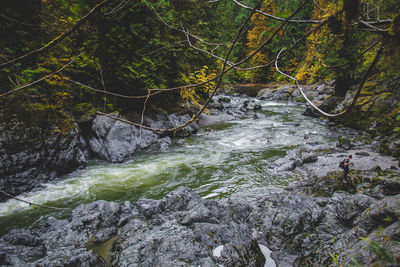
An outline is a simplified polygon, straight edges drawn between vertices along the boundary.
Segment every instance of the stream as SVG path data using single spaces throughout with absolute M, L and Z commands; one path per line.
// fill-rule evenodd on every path
M 312 145 L 314 149 L 334 147 L 337 141 L 338 134 L 322 120 L 301 115 L 304 110 L 303 105 L 293 103 L 260 101 L 262 108 L 256 117 L 254 111 L 249 111 L 242 117 L 210 127 L 203 127 L 197 134 L 187 138 L 174 139 L 169 149 L 165 152 L 150 150 L 136 154 L 130 160 L 120 164 L 113 164 L 96 160 L 90 162 L 86 168 L 79 170 L 46 184 L 28 193 L 17 196 L 28 202 L 66 208 L 73 208 L 83 203 L 88 203 L 100 199 L 119 202 L 128 201 L 134 202 L 140 198 L 160 199 L 168 193 L 180 186 L 188 186 L 203 198 L 225 199 L 238 193 L 247 197 L 256 197 L 263 193 L 264 188 L 270 186 L 284 186 L 293 181 L 301 178 L 301 174 L 294 171 L 277 171 L 276 161 L 286 156 L 290 151 Z M 34 227 L 51 216 L 57 218 L 67 218 L 70 214 L 69 210 L 54 210 L 31 206 L 25 203 L 12 199 L 0 204 L 0 235 L 15 227 Z

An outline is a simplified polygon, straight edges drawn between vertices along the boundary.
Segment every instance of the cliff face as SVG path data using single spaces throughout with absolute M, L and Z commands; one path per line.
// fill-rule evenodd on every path
M 43 137 L 39 128 L 27 128 L 22 124 L 14 122 L 1 124 L 0 147 L 0 188 L 13 196 L 32 189 L 41 183 L 44 183 L 69 172 L 86 165 L 89 156 L 89 152 L 85 141 L 76 125 L 66 134 L 47 137 Z M 9 198 L 3 194 L 0 194 L 0 200 Z

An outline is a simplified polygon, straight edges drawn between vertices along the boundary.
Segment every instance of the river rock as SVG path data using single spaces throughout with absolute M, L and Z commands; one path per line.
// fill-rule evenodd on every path
M 156 146 L 162 151 L 167 150 L 168 146 L 171 142 L 170 138 L 161 136 L 151 131 L 144 129 L 141 130 L 136 127 L 120 121 L 101 115 L 97 115 L 92 124 L 92 131 L 90 132 L 89 143 L 91 150 L 95 156 L 110 162 L 122 162 L 128 159 L 133 154 L 138 151 L 152 146 Z M 169 128 L 174 127 L 185 121 L 190 119 L 189 115 L 179 117 L 175 115 L 168 116 L 167 122 L 163 121 L 152 121 L 151 127 L 158 128 Z M 195 132 L 196 126 L 189 126 L 188 129 L 180 131 L 180 135 L 186 135 Z
M 145 117 L 145 124 L 146 124 L 153 128 L 165 129 L 174 128 L 178 126 L 182 125 L 191 120 L 191 116 L 189 114 L 185 114 L 181 115 L 177 114 L 164 115 L 158 114 L 160 115 L 155 115 L 151 117 Z M 191 135 L 195 133 L 199 130 L 199 126 L 195 121 L 185 127 L 180 129 L 175 132 L 165 133 L 170 136 L 181 137 L 186 137 Z
M 44 183 L 52 180 L 58 176 L 68 173 L 78 168 L 85 166 L 89 157 L 89 151 L 77 125 L 73 126 L 68 133 L 49 136 L 43 135 L 42 130 L 38 128 L 28 128 L 20 123 L 10 122 L 9 124 L 0 126 L 1 130 L 0 139 L 0 189 L 5 191 L 12 195 L 17 195 L 23 192 L 28 191 Z M 0 193 L 0 201 L 9 197 Z
M 218 266 L 263 266 L 265 259 L 258 244 L 266 245 L 273 252 L 280 266 L 303 266 L 310 262 L 317 266 L 327 266 L 333 263 L 331 254 L 340 256 L 340 261 L 344 264 L 355 264 L 354 259 L 364 266 L 379 262 L 379 258 L 373 257 L 366 244 L 373 242 L 385 245 L 394 262 L 399 249 L 395 242 L 400 235 L 400 200 L 399 195 L 385 197 L 380 200 L 361 193 L 353 194 L 337 189 L 331 197 L 309 196 L 304 189 L 310 185 L 304 183 L 303 186 L 293 187 L 289 190 L 273 187 L 266 189 L 264 196 L 256 199 L 245 199 L 239 196 L 221 201 L 203 199 L 186 187 L 180 187 L 160 200 L 141 199 L 133 204 L 126 202 L 121 204 L 105 201 L 99 201 L 81 205 L 73 210 L 69 220 L 60 220 L 50 218 L 37 229 L 32 230 L 14 229 L 0 239 L 0 263 L 4 265 L 37 266 Z M 98 245 L 104 249 L 98 250 Z
M 73 210 L 69 220 L 58 220 L 51 217 L 37 229 L 33 230 L 14 229 L 0 239 L 0 264 L 7 264 L 21 266 L 106 266 L 110 264 L 114 266 L 216 266 L 221 265 L 260 266 L 266 261 L 256 240 L 252 238 L 252 231 L 246 223 L 246 219 L 252 208 L 246 203 L 229 203 L 202 199 L 187 188 L 180 187 L 160 200 L 141 199 L 133 205 L 128 202 L 121 204 L 104 201 L 98 201 L 88 204 L 81 205 Z M 96 246 L 100 246 L 111 241 L 109 250 L 98 255 L 94 251 Z
M 140 130 L 133 126 L 111 118 L 101 115 L 97 115 L 93 121 L 91 135 L 89 143 L 91 150 L 98 158 L 113 162 L 122 162 L 130 157 L 129 156 L 140 149 L 146 148 L 157 141 L 157 135 L 152 132 L 143 129 L 141 133 Z
M 275 89 L 274 87 L 271 91 L 271 88 L 262 89 L 257 95 L 257 98 L 261 100 L 269 100 L 273 101 L 282 100 L 289 100 L 289 99 L 295 88 L 294 86 L 290 85 L 284 85 Z
M 141 200 L 136 203 L 139 214 L 133 218 L 119 231 L 116 245 L 111 252 L 113 265 L 124 266 L 136 265 L 143 266 L 214 266 L 223 264 L 229 266 L 235 265 L 250 266 L 258 266 L 265 261 L 255 240 L 251 239 L 250 228 L 242 221 L 246 218 L 234 216 L 232 209 L 236 209 L 211 200 L 205 200 L 200 198 L 187 188 L 180 187 L 160 201 L 148 200 Z M 221 247 L 221 252 L 216 254 L 215 249 Z M 250 212 L 249 206 L 246 215 Z

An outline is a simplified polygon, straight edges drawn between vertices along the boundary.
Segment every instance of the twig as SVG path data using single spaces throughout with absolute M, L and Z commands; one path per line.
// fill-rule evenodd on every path
M 163 24 L 164 24 L 168 27 L 174 30 L 181 32 L 185 34 L 185 31 L 169 24 L 164 20 L 150 3 L 148 3 L 153 11 Z M 192 38 L 196 39 L 201 42 L 208 45 L 216 46 L 225 45 L 229 43 L 230 42 L 220 43 L 215 43 L 206 41 L 199 37 L 195 35 L 191 34 L 189 34 Z
M 309 104 L 320 113 L 328 117 L 337 117 L 343 115 L 349 111 L 355 104 L 360 94 L 362 88 L 372 69 L 379 59 L 381 55 L 382 50 L 382 46 L 378 51 L 373 61 L 370 65 L 363 77 L 363 78 L 350 105 L 344 110 L 343 111 L 336 114 L 334 114 L 328 113 L 323 111 L 319 108 L 306 96 L 301 87 L 297 79 L 281 71 L 278 67 L 278 59 L 281 53 L 285 48 L 282 48 L 276 57 L 275 66 L 278 72 L 287 77 L 295 81 L 296 84 L 298 88 L 302 95 Z
M 21 202 L 31 205 L 36 206 L 42 207 L 50 209 L 63 210 L 72 210 L 72 208 L 64 208 L 49 206 L 41 204 L 38 204 L 30 202 L 24 200 L 14 196 L 0 189 L 0 192 L 8 196 L 9 197 Z
M 14 89 L 2 94 L 0 94 L 0 98 L 16 92 L 27 87 L 31 86 L 44 80 L 60 72 L 75 61 L 75 59 L 81 56 L 83 52 L 76 56 L 70 61 L 65 65 L 56 71 L 37 80 L 30 83 Z
M 48 27 L 48 25 L 43 25 L 33 24 L 21 22 L 15 19 L 9 17 L 1 13 L 0 12 L 0 16 L 12 22 L 27 26 L 34 27 Z
M 140 129 L 139 140 L 139 144 L 141 143 L 142 133 L 142 131 L 143 127 L 142 127 L 144 119 L 145 110 L 146 108 L 147 102 L 150 96 L 150 90 L 148 90 L 148 93 L 146 98 L 144 102 L 143 108 L 141 116 L 141 120 L 140 125 L 141 123 Z
M 317 24 L 322 22 L 318 20 L 306 20 L 294 19 L 290 19 L 286 22 L 291 23 L 298 23 Z M 275 20 L 281 21 L 285 21 L 287 19 L 283 18 L 274 16 L 268 13 L 264 12 L 260 10 L 256 10 L 256 13 L 258 13 L 267 17 L 271 18 Z M 252 9 L 252 8 L 243 4 L 236 0 L 232 0 L 233 2 L 242 7 L 246 9 Z
M 131 0 L 126 0 L 124 1 L 123 1 L 120 3 L 110 11 L 108 12 L 104 12 L 105 15 L 109 15 L 117 12 L 126 6 Z
M 79 82 L 66 77 L 63 77 L 64 80 L 74 83 L 87 89 L 97 92 L 118 97 L 132 99 L 139 99 L 146 98 L 146 95 L 140 96 L 136 96 L 124 95 L 115 93 L 108 91 L 103 90 L 94 88 L 90 86 L 83 84 Z M 158 93 L 153 93 L 150 95 L 154 95 Z
M 99 66 L 99 70 L 101 79 L 102 86 L 103 88 L 103 92 L 107 91 L 106 90 L 104 81 L 102 69 L 100 64 Z M 104 92 L 104 102 L 103 111 L 107 110 L 106 109 L 106 95 Z
M 33 50 L 25 54 L 8 61 L 0 64 L 0 68 L 4 68 L 14 64 L 27 57 L 40 53 L 42 53 L 56 46 L 60 43 L 67 37 L 80 28 L 81 25 L 85 22 L 100 8 L 106 4 L 109 0 L 104 0 L 98 4 L 93 8 L 84 16 L 68 31 L 58 36 L 40 48 L 35 50 Z

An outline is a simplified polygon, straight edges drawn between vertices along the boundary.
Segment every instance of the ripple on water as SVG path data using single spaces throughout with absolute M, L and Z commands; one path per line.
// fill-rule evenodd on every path
M 272 185 L 284 185 L 297 178 L 296 174 L 288 172 L 278 173 L 271 166 L 275 160 L 286 156 L 290 150 L 304 146 L 308 142 L 334 143 L 334 140 L 326 127 L 317 120 L 302 116 L 302 106 L 280 102 L 270 102 L 260 101 L 265 118 L 255 119 L 251 111 L 246 117 L 202 130 L 195 136 L 175 140 L 167 152 L 144 152 L 133 156 L 131 160 L 120 164 L 112 164 L 99 161 L 90 162 L 88 167 L 65 176 L 19 197 L 28 202 L 65 207 L 72 207 L 100 199 L 112 201 L 135 201 L 141 197 L 159 199 L 169 192 L 182 185 L 190 187 L 197 193 L 206 198 L 224 198 L 238 193 L 250 196 L 261 194 L 263 188 Z M 7 229 L 14 226 L 13 220 L 23 221 L 17 226 L 27 226 L 48 216 L 67 216 L 66 212 L 56 212 L 40 208 L 36 208 L 15 200 L 0 203 L 0 228 Z M 303 138 L 307 133 L 308 139 Z

